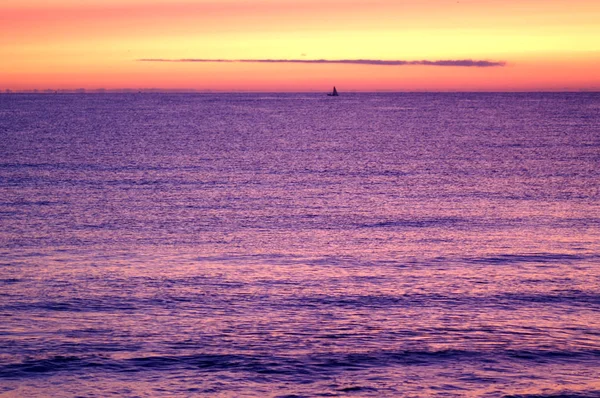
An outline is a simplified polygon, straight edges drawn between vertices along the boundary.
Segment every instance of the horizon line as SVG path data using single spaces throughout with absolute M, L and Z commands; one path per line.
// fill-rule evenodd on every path
M 142 88 L 118 88 L 114 89 L 92 88 L 87 89 L 83 88 L 76 89 L 0 89 L 0 95 L 21 94 L 43 94 L 47 95 L 56 94 L 158 94 L 162 93 L 169 94 L 321 94 L 328 93 L 328 90 L 292 91 L 236 90 L 195 89 L 177 88 L 170 89 L 166 88 L 162 89 Z M 341 94 L 386 94 L 435 93 L 500 93 L 571 93 L 600 93 L 600 87 L 588 88 L 572 89 L 574 88 L 562 89 L 508 90 L 504 91 L 500 90 L 344 90 Z

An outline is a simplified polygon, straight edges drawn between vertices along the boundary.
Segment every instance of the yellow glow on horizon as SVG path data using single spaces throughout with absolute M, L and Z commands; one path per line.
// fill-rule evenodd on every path
M 374 90 L 386 87 L 399 90 L 437 89 L 560 89 L 600 89 L 598 61 L 600 50 L 600 1 L 535 0 L 515 1 L 483 0 L 368 1 L 265 0 L 243 1 L 186 0 L 178 2 L 130 0 L 91 0 L 84 3 L 72 0 L 38 1 L 5 0 L 0 9 L 0 88 L 18 89 L 51 87 L 64 88 L 77 84 L 84 87 L 172 87 L 205 89 L 252 89 L 313 90 L 333 79 L 342 79 L 358 90 Z M 157 65 L 135 61 L 140 58 L 279 59 L 347 59 L 418 60 L 467 59 L 508 61 L 508 66 L 496 68 L 469 68 L 418 66 L 386 67 L 346 65 L 161 64 Z

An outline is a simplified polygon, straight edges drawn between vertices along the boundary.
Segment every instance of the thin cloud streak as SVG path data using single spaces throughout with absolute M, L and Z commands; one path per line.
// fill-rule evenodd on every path
M 472 67 L 501 67 L 506 65 L 506 61 L 473 60 L 469 59 L 455 60 L 418 60 L 414 61 L 400 60 L 353 59 L 332 60 L 324 59 L 309 60 L 301 59 L 240 59 L 236 60 L 222 59 L 171 59 L 149 58 L 147 59 L 139 59 L 136 61 L 145 62 L 149 62 L 198 63 L 285 63 L 308 64 L 348 64 L 361 65 L 384 66 L 399 66 L 414 65 L 437 66 Z

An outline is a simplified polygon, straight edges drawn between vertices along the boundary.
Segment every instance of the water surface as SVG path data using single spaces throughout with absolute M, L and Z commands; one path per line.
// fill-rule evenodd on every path
M 344 94 L 336 99 L 316 94 L 186 94 L 0 95 L 0 392 L 8 396 L 229 396 L 590 397 L 600 396 L 600 94 Z

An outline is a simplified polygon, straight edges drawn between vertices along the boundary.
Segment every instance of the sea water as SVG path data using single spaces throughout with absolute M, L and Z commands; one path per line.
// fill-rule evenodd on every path
M 478 93 L 344 94 L 335 99 L 321 94 L 140 94 L 0 94 L 0 392 L 9 397 L 189 397 L 193 396 L 246 397 L 381 396 L 416 397 L 600 397 L 600 93 L 553 93 L 493 94 Z

